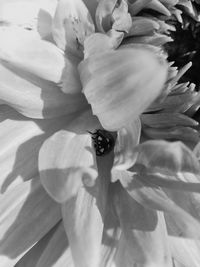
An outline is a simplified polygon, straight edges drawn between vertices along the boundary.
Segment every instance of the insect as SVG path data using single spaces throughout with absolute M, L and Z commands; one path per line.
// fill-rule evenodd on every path
M 115 142 L 114 138 L 111 133 L 110 133 L 105 130 L 104 130 L 99 129 L 94 132 L 95 133 L 89 132 L 92 136 L 93 143 L 96 153 L 97 156 L 103 156 L 111 152 L 114 147 Z

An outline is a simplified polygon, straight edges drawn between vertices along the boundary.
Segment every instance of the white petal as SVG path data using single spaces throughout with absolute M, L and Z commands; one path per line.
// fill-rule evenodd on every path
M 39 177 L 38 177 L 32 181 L 28 181 L 20 185 L 0 196 L 0 254 L 1 254 L 0 258 L 1 266 L 4 267 L 13 266 L 18 259 L 23 256 L 25 252 L 29 249 L 38 241 L 59 221 L 61 217 L 59 205 L 49 198 L 40 184 Z
M 36 265 L 36 267 L 42 267 L 47 266 L 56 267 L 65 266 L 70 267 L 74 267 L 74 265 L 72 257 L 67 238 L 63 225 L 63 221 L 61 223 L 56 230 L 53 236 L 46 247 L 38 261 Z
M 115 146 L 114 152 L 115 154 L 113 170 L 116 169 L 128 169 L 133 166 L 136 160 L 136 157 L 135 146 L 139 144 L 140 137 L 141 133 L 141 125 L 140 120 L 139 118 L 134 121 L 118 131 Z
M 56 201 L 60 202 L 64 202 L 69 199 L 75 196 L 81 186 L 85 183 L 90 184 L 94 184 L 98 174 L 97 170 L 95 157 L 91 142 L 91 138 L 88 133 L 83 135 L 78 135 L 75 133 L 64 130 L 56 133 L 44 143 L 40 151 L 39 158 L 39 163 L 40 175 L 42 183 L 47 191 Z
M 53 22 L 52 30 L 54 39 L 59 47 L 63 50 L 69 51 L 77 55 L 77 56 L 81 56 L 83 51 L 82 52 L 81 44 L 82 46 L 86 36 L 87 36 L 94 32 L 94 25 L 92 19 L 88 10 L 86 6 L 82 0 L 60 0 L 58 3 L 55 15 Z
M 34 177 L 38 172 L 38 162 L 37 162 L 39 150 L 42 144 L 46 138 L 67 123 L 67 117 L 63 119 L 49 120 L 44 121 L 39 119 L 39 121 L 29 120 L 16 112 L 12 109 L 6 106 L 0 106 L 0 148 L 1 146 L 0 155 L 0 167 L 1 171 L 0 188 L 0 194 L 11 188 L 21 183 Z
M 99 209 L 99 198 L 103 197 L 105 192 L 101 192 L 100 188 L 96 188 L 97 191 L 94 197 L 89 193 L 89 189 L 83 187 L 78 190 L 77 196 L 69 200 L 64 204 L 62 206 L 62 211 L 65 229 L 69 239 L 70 249 L 71 247 L 73 257 L 75 262 L 75 266 L 80 267 L 98 267 L 100 259 L 101 243 L 103 232 L 103 219 Z
M 161 92 L 166 76 L 167 68 L 165 63 L 159 61 L 152 51 L 143 49 L 131 48 L 100 53 L 94 55 L 81 62 L 79 66 L 80 75 L 83 86 L 83 91 L 88 101 L 91 105 L 94 114 L 97 115 L 102 125 L 105 129 L 113 131 L 124 127 L 139 116 Z
M 142 183 L 142 177 L 136 177 L 128 172 L 123 171 L 125 173 L 120 172 L 120 176 L 119 178 L 122 184 L 129 194 L 138 202 L 142 205 L 148 208 L 164 211 L 168 218 L 169 216 L 172 227 L 176 226 L 176 228 L 180 235 L 191 238 L 199 239 L 200 237 L 199 233 L 200 229 L 200 223 L 196 218 L 186 211 L 180 206 L 176 204 L 173 200 L 164 193 L 164 191 L 150 183 Z
M 121 254 L 120 250 L 116 256 L 119 266 L 124 266 L 124 259 L 120 256 L 124 255 L 128 263 L 130 264 L 126 266 L 132 266 L 135 264 L 141 264 L 141 266 L 158 266 L 167 267 L 172 266 L 171 261 L 171 257 L 167 240 L 167 232 L 163 215 L 162 213 L 158 213 L 155 211 L 150 210 L 143 207 L 131 198 L 124 189 L 123 190 L 120 184 L 116 189 L 115 203 L 116 207 L 122 229 L 124 241 L 124 247 L 121 247 Z
M 11 27 L 0 27 L 0 35 L 1 39 L 0 46 L 0 59 L 7 61 L 11 64 L 31 73 L 36 75 L 41 78 L 51 81 L 55 82 L 59 82 L 61 79 L 63 69 L 65 65 L 65 61 L 63 53 L 53 44 L 49 42 L 40 39 L 35 33 L 31 31 L 27 31 L 19 28 Z
M 35 118 L 51 118 L 60 116 L 82 110 L 87 104 L 87 103 L 82 94 L 78 94 L 74 95 L 70 94 L 65 94 L 61 92 L 60 88 L 53 83 L 39 78 L 21 70 L 17 68 L 13 67 L 6 63 L 0 62 L 0 100 L 5 103 L 14 108 L 19 112 L 28 117 Z
M 169 236 L 168 238 L 172 255 L 176 260 L 184 265 L 184 266 L 189 267 L 199 267 L 200 257 L 200 242 L 195 240 L 182 238 L 180 237 Z

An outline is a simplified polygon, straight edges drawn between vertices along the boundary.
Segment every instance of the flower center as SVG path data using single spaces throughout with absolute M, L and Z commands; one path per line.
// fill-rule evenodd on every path
M 97 156 L 103 156 L 109 153 L 113 150 L 115 143 L 114 137 L 113 137 L 111 133 L 110 133 L 105 130 L 104 130 L 99 129 L 94 132 L 95 133 L 89 132 L 92 136 L 93 143 L 95 150 Z

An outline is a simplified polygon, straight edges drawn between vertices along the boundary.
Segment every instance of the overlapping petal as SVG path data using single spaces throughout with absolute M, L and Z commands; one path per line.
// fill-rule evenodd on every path
M 89 267 L 95 266 L 99 266 L 101 259 L 101 252 L 103 233 L 104 222 L 107 208 L 108 190 L 110 179 L 110 169 L 112 165 L 114 155 L 110 154 L 106 156 L 101 160 L 97 158 L 98 176 L 93 186 L 84 185 L 80 187 L 76 195 L 72 198 L 67 201 L 62 205 L 62 209 L 65 229 L 67 234 L 75 263 L 75 266 L 80 267 L 85 266 Z M 87 244 L 87 251 L 85 248 L 85 244 Z
M 199 230 L 200 226 L 199 221 L 193 216 L 192 212 L 188 214 L 188 210 L 186 211 L 169 197 L 164 192 L 164 191 L 159 188 L 155 185 L 145 180 L 145 181 L 142 180 L 142 176 L 136 176 L 126 171 L 122 172 L 121 170 L 120 174 L 119 179 L 124 187 L 131 196 L 138 202 L 142 205 L 148 208 L 164 211 L 169 217 L 172 224 L 176 226 L 180 235 L 187 237 L 198 239 L 200 238 L 199 234 Z
M 60 208 L 45 192 L 40 182 L 39 177 L 38 177 L 32 181 L 28 181 L 20 185 L 0 196 L 1 201 L 0 214 L 0 238 L 1 242 L 0 249 L 0 259 L 2 267 L 13 267 L 18 260 L 28 250 L 48 232 L 61 218 Z
M 49 118 L 56 117 L 69 114 L 81 110 L 83 110 L 87 103 L 83 95 L 79 94 L 74 95 L 68 94 L 64 94 L 57 85 L 51 82 L 41 79 L 38 77 L 23 71 L 19 68 L 13 67 L 9 64 L 1 61 L 0 64 L 0 100 L 4 103 L 9 105 L 14 108 L 19 112 L 28 117 L 35 118 Z
M 167 240 L 167 232 L 163 215 L 162 213 L 158 213 L 154 211 L 146 209 L 139 204 L 130 197 L 124 189 L 120 188 L 122 186 L 119 185 L 116 192 L 115 201 L 116 209 L 119 217 L 122 230 L 123 236 L 125 242 L 121 249 L 121 253 L 117 254 L 117 261 L 122 264 L 118 266 L 134 266 L 134 264 L 140 264 L 140 266 L 158 266 L 167 267 L 172 266 L 171 257 Z
M 92 131 L 98 127 L 98 120 L 91 114 L 91 110 L 79 115 L 77 113 L 77 118 L 66 125 L 63 130 L 59 131 L 45 141 L 40 151 L 39 158 L 39 165 L 41 180 L 45 188 L 56 201 L 63 202 L 72 197 L 76 194 L 80 186 L 84 184 L 93 184 L 97 176 L 96 158 L 94 152 L 90 135 L 85 131 Z
M 83 50 L 82 46 L 85 39 L 88 35 L 94 32 L 94 26 L 93 21 L 89 12 L 86 6 L 82 0 L 62 0 L 58 2 L 58 3 L 53 22 L 52 33 L 53 33 L 53 37 L 57 44 L 59 48 L 60 48 L 78 56 L 82 56 Z
M 199 265 L 200 257 L 199 253 L 200 245 L 199 241 L 190 239 L 187 239 L 179 237 L 169 236 L 168 238 L 170 246 L 170 248 L 173 258 L 175 259 L 182 264 L 187 267 L 198 267 Z
M 15 27 L 1 27 L 0 30 L 1 39 L 0 48 L 0 59 L 4 60 L 15 66 L 20 68 L 25 71 L 27 71 L 41 78 L 51 81 L 56 82 L 60 82 L 62 74 L 63 69 L 65 65 L 65 60 L 62 51 L 53 44 L 49 42 L 40 39 L 40 37 L 34 32 Z
M 169 142 L 161 140 L 151 140 L 153 141 L 148 141 L 141 144 L 137 147 L 138 154 L 137 159 L 137 164 L 141 166 L 141 170 L 143 168 L 147 170 L 147 174 L 158 173 L 169 176 L 173 176 L 178 178 L 179 173 L 190 173 L 196 175 L 197 179 L 199 179 L 200 165 L 197 159 L 190 149 L 181 142 Z M 181 175 L 180 178 L 181 180 Z
M 67 116 L 59 119 L 45 120 L 30 120 L 23 116 L 19 114 L 15 111 L 7 106 L 3 105 L 0 108 L 0 144 L 1 148 L 0 153 L 0 167 L 1 171 L 0 188 L 0 192 L 2 193 L 16 185 L 28 180 L 34 177 L 38 172 L 38 164 L 37 160 L 40 147 L 46 138 L 61 128 L 73 118 L 72 116 Z
M 135 147 L 139 144 L 141 132 L 141 126 L 140 119 L 138 118 L 124 128 L 120 129 L 117 134 L 114 151 L 115 156 L 114 163 L 112 171 L 116 170 L 122 169 L 126 170 L 133 166 L 136 160 L 136 156 L 137 154 L 135 150 Z
M 167 69 L 165 62 L 159 60 L 151 51 L 143 49 L 129 49 L 125 49 L 96 54 L 83 61 L 79 66 L 80 75 L 83 86 L 83 91 L 88 101 L 91 105 L 94 114 L 97 115 L 103 127 L 108 130 L 116 130 L 121 128 L 138 117 L 151 103 L 160 93 L 166 79 Z
M 93 190 L 94 195 L 91 194 L 89 188 L 85 187 L 82 187 L 78 189 L 77 195 L 72 198 L 62 205 L 62 211 L 65 229 L 69 238 L 70 246 L 76 267 L 98 267 L 100 259 L 101 243 L 103 231 L 103 219 L 99 207 L 99 198 L 101 198 L 105 195 L 104 191 L 100 190 L 99 186 Z
M 100 0 L 96 10 L 96 22 L 98 30 L 102 32 L 107 32 L 111 27 L 111 14 L 112 14 L 114 9 L 117 2 L 117 0 L 110 0 L 108 1 L 104 0 Z
M 16 267 L 22 267 L 26 266 L 33 267 L 39 267 L 48 266 L 57 267 L 61 266 L 66 265 L 70 267 L 74 267 L 74 264 L 72 258 L 71 253 L 68 242 L 63 225 L 62 221 L 59 223 L 40 241 L 27 253 L 25 255 L 16 265 Z
M 55 134 L 44 143 L 40 151 L 39 162 L 40 175 L 42 183 L 48 192 L 56 201 L 60 202 L 64 202 L 69 199 L 75 196 L 80 188 L 84 183 L 94 183 L 97 176 L 97 173 L 94 153 L 92 148 L 91 139 L 88 134 L 81 135 L 77 135 L 76 133 L 63 130 Z

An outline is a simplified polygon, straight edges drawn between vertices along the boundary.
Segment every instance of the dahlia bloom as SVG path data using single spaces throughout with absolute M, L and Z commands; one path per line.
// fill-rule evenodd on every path
M 1 140 L 0 165 L 1 169 L 0 190 L 0 260 L 1 266 L 35 266 L 39 267 L 54 266 L 97 267 L 114 266 L 160 267 L 176 266 L 180 263 L 187 267 L 197 266 L 200 228 L 199 217 L 199 149 L 197 144 L 194 152 L 181 142 L 170 143 L 162 140 L 149 140 L 140 144 L 141 130 L 141 121 L 144 126 L 144 117 L 140 115 L 167 96 L 168 80 L 170 71 L 161 46 L 170 39 L 165 33 L 171 28 L 161 18 L 144 15 L 142 18 L 136 14 L 146 8 L 158 11 L 167 16 L 178 12 L 171 1 L 101 1 L 61 0 L 36 2 L 22 1 L 1 1 L 0 24 L 0 113 L 1 119 L 0 128 Z M 24 16 L 20 16 L 20 7 L 25 9 Z M 193 101 L 190 107 L 198 104 Z M 145 25 L 152 26 L 148 30 Z

